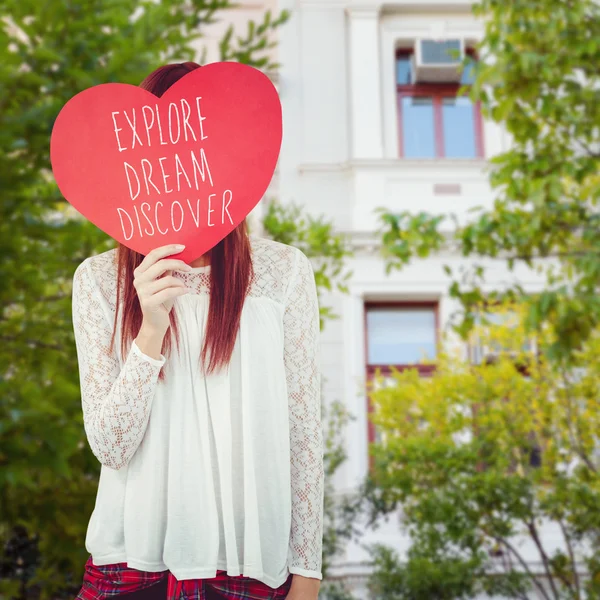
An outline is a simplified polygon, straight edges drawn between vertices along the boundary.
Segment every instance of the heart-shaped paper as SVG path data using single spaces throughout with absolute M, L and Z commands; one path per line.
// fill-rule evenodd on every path
M 186 249 L 176 256 L 189 263 L 213 247 L 241 223 L 261 199 L 271 181 L 281 147 L 282 129 L 282 111 L 277 91 L 266 75 L 253 67 L 233 62 L 210 63 L 188 73 L 168 89 L 160 98 L 134 85 L 114 83 L 100 84 L 76 94 L 62 108 L 53 127 L 50 151 L 52 167 L 57 184 L 67 201 L 89 220 L 114 239 L 145 255 L 153 248 L 172 243 L 185 244 Z

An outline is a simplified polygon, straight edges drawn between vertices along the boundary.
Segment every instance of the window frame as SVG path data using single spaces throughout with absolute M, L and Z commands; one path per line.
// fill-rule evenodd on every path
M 431 376 L 435 371 L 436 365 L 416 363 L 412 364 L 369 364 L 369 358 L 368 315 L 369 310 L 373 308 L 420 309 L 433 309 L 434 315 L 435 343 L 439 345 L 440 341 L 439 300 L 415 301 L 398 301 L 364 301 L 363 306 L 364 349 L 366 378 L 370 384 L 373 380 L 378 368 L 383 375 L 390 375 L 393 367 L 400 372 L 409 369 L 416 369 L 422 377 Z M 366 395 L 367 408 L 367 434 L 368 444 L 375 442 L 375 426 L 368 417 L 373 411 L 373 405 L 371 399 L 371 395 L 368 391 Z M 370 470 L 374 466 L 373 458 L 370 454 L 369 459 Z
M 458 90 L 469 84 L 453 83 L 430 83 L 398 84 L 397 79 L 397 62 L 400 56 L 411 57 L 414 53 L 414 48 L 396 48 L 394 63 L 394 72 L 396 91 L 396 97 L 398 148 L 400 158 L 411 160 L 413 157 L 404 156 L 403 130 L 402 123 L 402 99 L 406 97 L 431 97 L 433 101 L 433 116 L 435 157 L 421 157 L 417 160 L 437 160 L 446 159 L 444 148 L 443 113 L 442 100 L 447 97 L 459 97 Z M 454 160 L 471 160 L 484 158 L 483 124 L 480 100 L 473 104 L 475 146 L 475 156 L 468 158 L 450 158 Z M 467 48 L 466 53 L 473 58 L 477 57 L 473 48 Z

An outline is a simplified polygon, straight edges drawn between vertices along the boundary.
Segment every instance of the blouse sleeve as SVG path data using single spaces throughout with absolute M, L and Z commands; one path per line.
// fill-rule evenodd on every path
M 148 423 L 151 405 L 155 392 L 161 367 L 167 361 L 161 353 L 159 361 L 142 352 L 134 340 L 121 369 L 115 353 L 109 351 L 112 326 L 102 304 L 99 291 L 87 260 L 77 267 L 73 277 L 72 300 L 72 317 L 79 369 L 84 427 L 91 450 L 102 465 L 118 470 L 129 462 L 142 440 Z
M 291 534 L 288 555 L 288 568 L 291 573 L 321 579 L 324 495 L 323 435 L 321 422 L 319 354 L 320 322 L 317 292 L 312 265 L 304 253 L 296 248 L 296 264 L 285 304 L 284 323 L 284 357 L 288 394 L 290 434 L 292 505 Z

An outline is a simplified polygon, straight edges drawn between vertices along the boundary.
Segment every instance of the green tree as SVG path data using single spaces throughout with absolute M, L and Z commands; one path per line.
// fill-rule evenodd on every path
M 0 216 L 1 281 L 0 360 L 4 366 L 0 380 L 0 596 L 8 598 L 72 598 L 80 587 L 86 553 L 82 543 L 95 496 L 100 465 L 89 451 L 83 428 L 75 349 L 71 321 L 71 282 L 74 269 L 85 257 L 111 248 L 114 242 L 86 220 L 66 218 L 65 204 L 52 178 L 49 160 L 49 140 L 54 119 L 67 100 L 88 86 L 115 81 L 136 85 L 160 64 L 197 58 L 193 46 L 208 25 L 225 17 L 236 5 L 228 0 L 67 0 L 4 0 L 0 5 L 0 188 L 3 192 Z M 249 24 L 246 35 L 234 35 L 230 27 L 220 45 L 221 60 L 237 60 L 267 70 L 277 67 L 268 57 L 272 33 L 289 17 L 285 10 L 275 18 L 267 12 L 262 22 Z
M 394 215 L 381 208 L 382 236 L 389 269 L 401 267 L 413 258 L 428 256 L 448 244 L 459 248 L 461 255 L 473 259 L 473 267 L 460 274 L 447 270 L 453 278 L 451 294 L 460 299 L 465 310 L 458 329 L 465 334 L 473 324 L 474 309 L 481 300 L 485 269 L 478 261 L 491 258 L 507 261 L 511 269 L 518 263 L 541 269 L 547 277 L 546 289 L 540 294 L 527 293 L 518 283 L 488 294 L 488 299 L 518 297 L 529 305 L 527 323 L 533 330 L 542 322 L 550 322 L 559 333 L 550 351 L 553 357 L 566 361 L 600 323 L 600 299 L 597 293 L 600 276 L 600 217 L 598 210 L 600 191 L 600 105 L 598 92 L 600 81 L 600 6 L 593 0 L 483 0 L 474 4 L 474 13 L 485 21 L 485 35 L 478 49 L 479 59 L 475 64 L 475 82 L 468 92 L 473 101 L 481 102 L 483 115 L 501 125 L 512 137 L 511 149 L 491 159 L 491 183 L 498 196 L 490 210 L 480 209 L 467 226 L 457 227 L 449 236 L 442 233 L 454 216 L 406 212 Z
M 600 598 L 600 475 L 597 449 L 600 432 L 600 329 L 595 330 L 573 356 L 570 370 L 548 358 L 548 352 L 559 333 L 547 326 L 536 335 L 528 334 L 525 323 L 528 306 L 506 305 L 491 309 L 494 319 L 482 320 L 472 330 L 472 347 L 489 348 L 488 360 L 465 361 L 461 353 L 442 350 L 431 378 L 422 378 L 416 370 L 396 371 L 385 381 L 379 374 L 370 392 L 375 412 L 371 417 L 382 437 L 370 447 L 375 461 L 364 492 L 373 519 L 381 514 L 399 510 L 401 522 L 412 540 L 406 561 L 384 547 L 374 546 L 376 568 L 371 583 L 376 596 L 385 600 L 468 599 L 481 591 L 526 600 L 533 589 L 544 600 Z M 547 526 L 561 533 L 559 549 L 542 532 Z M 534 560 L 528 560 L 520 544 L 525 539 L 535 551 Z M 530 563 L 542 565 L 538 571 Z

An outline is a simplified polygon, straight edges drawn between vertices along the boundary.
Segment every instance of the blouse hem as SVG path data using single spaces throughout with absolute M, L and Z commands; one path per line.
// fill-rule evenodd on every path
M 101 566 L 109 564 L 126 563 L 126 567 L 149 572 L 158 572 L 167 571 L 168 567 L 163 563 L 151 563 L 134 559 L 127 559 L 127 557 L 121 554 L 111 554 L 113 555 L 93 556 L 93 561 L 94 565 Z
M 136 559 L 129 559 L 121 554 L 117 555 L 107 555 L 100 557 L 93 557 L 93 561 L 94 565 L 99 566 L 118 563 L 126 563 L 127 567 L 143 571 L 152 572 L 158 572 L 169 571 L 169 567 L 163 563 L 151 563 Z M 192 569 L 183 571 L 177 570 L 177 572 L 170 570 L 178 581 L 193 579 L 213 578 L 217 576 L 217 570 L 224 570 L 228 572 L 227 564 L 217 563 L 216 567 L 211 567 L 200 569 Z M 251 569 L 238 568 L 234 570 L 240 572 L 238 576 L 249 577 L 259 580 L 273 588 L 277 588 L 284 584 L 289 576 L 289 572 L 282 578 L 276 579 L 264 574 L 264 572 Z
M 195 569 L 184 571 L 171 571 L 177 580 L 182 581 L 182 580 L 197 579 L 212 578 L 217 576 L 217 570 L 224 570 L 228 572 L 226 565 L 217 565 L 216 567 L 201 569 Z M 266 575 L 261 571 L 247 570 L 242 568 L 234 570 L 237 574 L 238 570 L 241 573 L 230 576 L 234 577 L 238 576 L 256 579 L 275 589 L 284 584 L 289 576 L 289 572 L 281 578 L 276 579 Z

